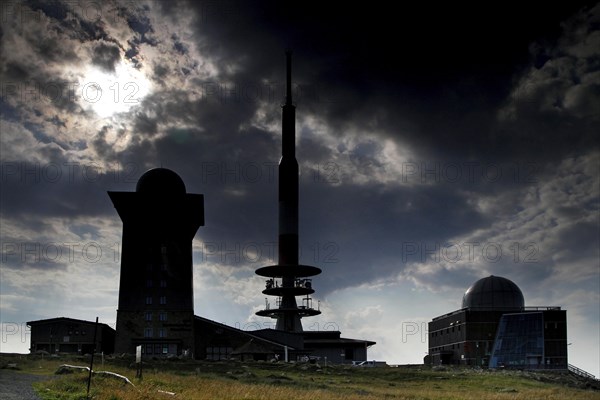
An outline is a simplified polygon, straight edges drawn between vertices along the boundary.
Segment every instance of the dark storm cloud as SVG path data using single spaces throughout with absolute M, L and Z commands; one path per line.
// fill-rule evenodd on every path
M 427 187 L 386 189 L 377 185 L 364 185 L 359 192 L 352 184 L 330 187 L 322 183 L 305 181 L 301 187 L 301 239 L 305 246 L 306 263 L 317 261 L 328 272 L 319 278 L 319 291 L 326 293 L 340 287 L 354 286 L 362 283 L 393 276 L 402 272 L 408 263 L 425 261 L 427 252 L 421 249 L 426 247 L 431 249 L 445 242 L 448 238 L 455 237 L 487 225 L 491 217 L 476 212 L 468 203 L 469 198 L 457 193 L 451 194 L 446 187 Z M 316 254 L 309 246 L 320 246 L 320 254 L 315 261 L 310 259 Z M 406 255 L 408 249 L 415 251 Z
M 90 216 L 105 215 L 111 212 L 112 207 L 106 195 L 106 187 L 115 185 L 115 181 L 119 185 L 127 185 L 127 180 L 134 182 L 134 177 L 119 176 L 117 171 L 107 171 L 94 162 L 84 162 L 76 163 L 63 158 L 55 158 L 49 162 L 6 161 L 2 162 L 2 216 L 13 218 L 27 216 L 68 218 L 83 215 Z
M 565 15 L 549 6 L 541 16 L 528 7 L 515 14 L 510 9 L 500 10 L 499 22 L 461 17 L 464 10 L 444 6 L 437 17 L 416 6 L 408 6 L 395 13 L 389 12 L 374 29 L 370 23 L 377 14 L 380 18 L 383 6 L 373 9 L 318 6 L 313 3 L 294 8 L 268 2 L 258 6 L 230 2 L 208 6 L 204 3 L 192 3 L 198 19 L 196 45 L 200 51 L 218 61 L 220 75 L 216 80 L 198 81 L 193 89 L 203 94 L 200 99 L 190 100 L 184 92 L 160 91 L 147 98 L 133 120 L 134 137 L 132 146 L 120 154 L 107 141 L 108 129 L 100 131 L 90 144 L 104 160 L 133 159 L 139 170 L 164 162 L 194 180 L 191 169 L 178 160 L 191 159 L 227 167 L 278 159 L 278 145 L 260 130 L 240 132 L 239 127 L 253 116 L 260 103 L 237 98 L 235 91 L 226 86 L 231 82 L 238 88 L 266 80 L 282 83 L 283 48 L 290 46 L 294 51 L 294 80 L 316 89 L 319 101 L 297 97 L 299 117 L 310 114 L 321 116 L 334 134 L 342 138 L 347 128 L 405 140 L 415 151 L 416 162 L 425 161 L 424 169 L 439 163 L 460 163 L 469 158 L 481 164 L 492 161 L 505 171 L 511 167 L 540 159 L 540 169 L 547 160 L 546 152 L 531 153 L 526 145 L 537 139 L 545 149 L 556 151 L 566 146 L 576 149 L 586 145 L 592 128 L 577 131 L 575 138 L 567 134 L 575 121 L 543 118 L 529 126 L 523 122 L 496 127 L 494 110 L 507 97 L 516 65 L 525 68 L 529 55 L 529 44 L 542 28 L 550 37 L 561 33 L 555 26 Z M 460 190 L 480 192 L 497 191 L 514 183 L 511 175 L 506 173 L 498 181 L 490 182 L 480 176 L 473 182 L 463 179 L 443 187 L 457 193 L 447 202 L 443 193 L 420 187 L 409 193 L 407 189 L 379 190 L 376 185 L 365 187 L 369 198 L 358 197 L 351 206 L 369 210 L 369 204 L 378 204 L 379 215 L 371 216 L 381 230 L 380 247 L 391 229 L 408 229 L 416 240 L 440 239 L 460 232 L 458 218 L 464 213 L 474 225 L 483 221 Z M 143 42 L 157 44 L 150 38 L 155 32 L 143 8 L 128 8 L 123 11 L 130 29 L 141 35 L 135 46 Z M 374 144 L 368 148 L 363 145 L 349 152 L 350 161 L 366 176 L 385 167 L 373 152 Z M 316 139 L 300 161 L 318 166 L 332 160 L 336 149 L 316 145 Z M 109 42 L 99 42 L 95 62 L 107 69 L 113 68 L 120 50 Z M 397 205 L 387 204 L 394 195 L 412 200 L 415 218 L 405 214 L 403 227 L 395 227 Z M 275 206 L 257 190 L 241 197 L 226 197 L 235 204 L 264 204 L 264 210 Z M 204 189 L 226 196 L 226 192 L 244 191 L 243 183 L 225 179 Z M 174 64 L 160 63 L 154 65 L 156 79 L 168 77 Z M 174 49 L 181 53 L 183 43 L 178 35 L 170 35 Z M 268 99 L 278 124 L 279 99 Z M 145 139 L 160 130 L 168 136 L 155 142 Z M 213 214 L 230 216 L 224 203 Z M 156 4 L 174 13 L 181 12 L 181 7 Z M 64 13 L 48 12 L 53 18 L 64 19 Z M 342 195 L 339 200 L 342 209 L 350 206 Z M 473 39 L 474 31 L 486 41 Z M 301 148 L 307 139 L 300 135 Z M 455 215 L 457 220 L 447 217 L 446 212 Z M 195 128 L 178 128 L 179 123 Z M 544 138 L 538 131 L 549 132 Z M 478 226 L 465 224 L 466 229 Z
M 6 80 L 10 82 L 11 81 L 25 81 L 29 76 L 28 72 L 24 65 L 21 65 L 15 62 L 7 62 L 4 67 L 3 74 Z
M 114 69 L 114 61 L 119 52 L 115 39 L 110 37 L 96 21 L 83 20 L 72 13 L 68 6 L 60 2 L 48 3 L 33 2 L 31 11 L 26 12 L 19 7 L 26 7 L 15 3 L 2 10 L 8 14 L 3 16 L 7 23 L 3 39 L 7 44 L 1 48 L 3 60 L 0 71 L 2 75 L 2 98 L 13 104 L 25 103 L 21 114 L 34 113 L 33 119 L 44 113 L 45 108 L 57 107 L 66 112 L 77 114 L 83 112 L 76 102 L 75 90 L 77 82 L 61 74 L 62 66 L 68 65 L 70 71 L 76 72 L 85 57 L 86 40 L 91 39 L 101 39 L 103 43 L 98 43 L 95 61 L 102 67 L 109 70 Z M 11 14 L 11 7 L 15 7 Z M 32 59 L 31 54 L 36 54 Z
M 39 10 L 49 17 L 60 20 L 66 19 L 67 14 L 70 10 L 67 4 L 60 2 L 31 1 L 28 1 L 27 4 L 32 10 Z
M 131 182 L 117 182 L 123 190 L 133 190 L 135 179 L 147 168 L 163 165 L 179 172 L 191 189 L 206 195 L 207 224 L 205 240 L 239 242 L 276 239 L 276 184 L 271 174 L 279 157 L 278 140 L 261 128 L 243 128 L 262 106 L 268 109 L 265 121 L 278 126 L 283 74 L 283 49 L 289 46 L 294 49 L 294 81 L 300 85 L 296 95 L 298 117 L 312 115 L 321 118 L 331 134 L 341 139 L 335 148 L 324 144 L 309 132 L 300 132 L 299 160 L 308 170 L 301 189 L 303 218 L 301 236 L 310 247 L 313 236 L 321 247 L 332 241 L 337 248 L 320 249 L 325 258 L 335 250 L 338 261 L 327 266 L 330 276 L 325 278 L 322 293 L 397 273 L 403 269 L 402 246 L 405 242 L 436 243 L 489 225 L 491 217 L 480 213 L 472 201 L 477 193 L 498 193 L 537 182 L 514 177 L 515 165 L 538 180 L 548 161 L 565 147 L 574 151 L 589 146 L 592 129 L 573 117 L 567 119 L 533 110 L 526 121 L 496 123 L 495 110 L 505 102 L 516 74 L 527 69 L 531 41 L 540 34 L 556 38 L 560 33 L 558 25 L 567 11 L 547 7 L 539 16 L 531 6 L 517 12 L 503 8 L 498 19 L 467 18 L 460 7 L 443 6 L 435 16 L 419 6 L 406 6 L 398 12 L 384 12 L 383 20 L 372 29 L 374 17 L 382 18 L 383 5 L 372 9 L 323 6 L 310 3 L 294 8 L 270 2 L 249 6 L 246 2 L 213 4 L 191 3 L 196 13 L 195 37 L 168 36 L 168 47 L 184 57 L 189 51 L 188 42 L 193 41 L 200 54 L 215 61 L 219 75 L 212 80 L 192 79 L 190 90 L 201 94 L 193 98 L 184 90 L 159 90 L 147 97 L 131 120 L 134 136 L 128 149 L 118 150 L 106 139 L 111 133 L 121 135 L 119 126 L 105 125 L 88 142 L 102 160 L 130 164 Z M 399 139 L 414 151 L 411 161 L 419 172 L 456 164 L 463 167 L 459 181 L 444 180 L 439 171 L 424 177 L 428 185 L 402 186 L 404 177 L 422 184 L 419 176 L 397 176 L 397 185 L 386 187 L 376 182 L 356 187 L 351 180 L 333 184 L 315 179 L 314 170 L 334 160 L 337 153 L 344 153 L 354 170 L 341 172 L 369 177 L 390 167 L 378 158 L 383 146 L 377 140 L 344 150 L 341 138 L 349 131 Z M 30 199 L 42 200 L 35 213 L 66 215 L 82 207 L 82 214 L 109 215 L 112 211 L 103 191 L 114 190 L 115 183 L 101 179 L 90 186 L 89 181 L 67 187 L 52 185 L 24 188 L 19 196 L 7 198 L 5 211 L 21 213 L 28 209 L 36 210 Z M 143 8 L 123 9 L 129 27 L 140 36 L 129 41 L 128 57 L 138 56 L 141 44 L 159 45 L 156 32 Z M 95 44 L 95 64 L 111 71 L 122 50 L 113 38 Z M 472 180 L 464 166 L 465 159 L 486 166 L 490 163 L 505 172 L 499 179 L 475 173 Z M 172 77 L 180 68 L 169 58 L 153 64 L 156 82 Z M 256 99 L 243 96 L 243 89 L 262 84 L 269 81 L 268 94 Z M 43 74 L 22 64 L 11 63 L 8 68 L 12 75 Z M 97 29 L 74 24 L 70 33 L 85 37 Z M 176 16 L 184 8 L 157 3 L 162 12 Z M 258 168 L 263 175 L 259 180 L 243 175 Z M 532 142 L 549 152 L 530 152 Z M 47 11 L 52 18 L 65 19 L 64 13 Z M 97 202 L 77 202 L 90 196 Z M 528 105 L 516 104 L 523 113 Z M 332 260 L 316 257 L 318 263 Z
M 54 271 L 66 270 L 69 264 L 69 254 L 73 249 L 63 243 L 58 242 L 53 238 L 47 237 L 43 238 L 39 237 L 34 241 L 24 241 L 22 237 L 11 237 L 8 235 L 3 235 L 2 246 L 0 250 L 0 257 L 3 267 L 11 270 L 28 270 L 33 272 Z M 39 224 L 36 228 L 40 229 Z
M 174 34 L 170 37 L 173 41 L 173 48 L 179 52 L 180 54 L 184 55 L 188 53 L 188 46 L 181 42 L 179 39 L 178 35 Z
M 153 79 L 157 81 L 160 81 L 170 72 L 168 66 L 159 64 L 154 66 L 153 71 L 154 72 Z
M 117 158 L 117 153 L 114 149 L 106 140 L 106 136 L 109 131 L 114 128 L 110 125 L 106 125 L 100 128 L 100 129 L 90 141 L 90 147 L 94 149 L 96 153 L 101 159 L 106 160 L 110 162 L 114 162 Z
M 21 3 L 17 2 L 8 6 L 6 10 L 7 17 L 13 16 L 26 21 L 35 19 L 39 21 L 39 17 L 35 13 L 40 13 L 49 19 L 58 22 L 54 25 L 50 26 L 46 26 L 50 31 L 54 31 L 71 39 L 76 39 L 82 42 L 86 40 L 97 40 L 101 39 L 109 41 L 113 39 L 106 33 L 101 17 L 109 14 L 110 7 L 103 8 L 96 3 L 91 2 L 88 4 L 84 2 L 38 1 L 26 1 Z M 48 49 L 59 54 L 64 49 L 68 49 L 68 46 L 56 46 Z M 20 8 L 27 5 L 31 11 Z M 47 35 L 39 35 L 42 39 Z
M 588 243 L 592 242 L 600 243 L 600 233 L 597 221 L 584 222 L 573 224 L 560 231 L 557 238 L 562 246 L 565 250 L 556 256 L 557 262 L 561 262 L 567 260 L 575 262 L 583 260 L 596 259 L 600 256 L 600 250 L 589 246 Z
M 577 11 L 582 5 L 538 7 L 531 4 L 494 9 L 495 18 L 483 18 L 486 10 L 454 5 L 436 5 L 436 13 L 429 13 L 423 6 L 405 5 L 396 11 L 388 10 L 382 5 L 371 7 L 344 7 L 307 3 L 293 7 L 267 2 L 260 6 L 234 2 L 220 12 L 198 9 L 197 13 L 209 18 L 208 23 L 197 25 L 199 35 L 217 40 L 204 40 L 202 50 L 223 60 L 245 60 L 239 75 L 256 78 L 277 76 L 273 69 L 281 58 L 276 50 L 291 46 L 295 51 L 294 71 L 295 80 L 310 82 L 335 102 L 301 104 L 302 110 L 323 116 L 331 126 L 342 126 L 350 120 L 367 121 L 379 114 L 376 125 L 388 134 L 406 141 L 429 158 L 447 157 L 462 158 L 482 157 L 497 160 L 523 158 L 524 154 L 511 154 L 523 147 L 523 142 L 514 142 L 513 135 L 505 140 L 501 134 L 511 127 L 495 127 L 496 116 L 491 110 L 502 105 L 509 93 L 514 75 L 523 71 L 529 63 L 531 41 L 558 37 L 564 15 Z M 559 128 L 550 139 L 553 151 L 566 145 L 577 147 Z M 538 137 L 544 126 L 528 128 L 529 135 Z M 396 128 L 408 123 L 417 128 L 412 131 L 400 131 Z M 590 138 L 588 131 L 576 134 L 582 138 Z M 377 17 L 378 24 L 370 24 Z
M 141 112 L 135 115 L 134 129 L 136 133 L 144 135 L 154 135 L 157 131 L 157 120 L 149 117 L 146 113 Z
M 129 28 L 135 33 L 135 37 L 130 43 L 133 49 L 138 50 L 140 45 L 158 46 L 161 39 L 157 37 L 155 28 L 152 24 L 151 16 L 148 12 L 152 9 L 157 10 L 163 15 L 164 12 L 177 4 L 176 0 L 172 2 L 152 1 L 148 3 L 138 2 L 122 3 L 119 7 L 119 15 L 124 17 Z
M 99 42 L 94 47 L 92 50 L 93 53 L 92 58 L 92 63 L 96 65 L 102 69 L 108 72 L 115 72 L 115 64 L 120 61 L 120 48 L 112 44 Z
M 443 7 L 436 16 L 415 5 L 388 16 L 372 30 L 367 22 L 383 10 L 317 7 L 312 3 L 293 10 L 273 3 L 250 7 L 243 3 L 229 3 L 211 10 L 194 3 L 198 20 L 196 45 L 201 53 L 213 58 L 221 68 L 218 81 L 196 81 L 196 89 L 211 96 L 189 102 L 183 94 L 156 95 L 146 103 L 155 113 L 137 121 L 153 127 L 158 121 L 184 122 L 199 129 L 169 129 L 167 138 L 155 142 L 156 156 L 194 180 L 194 172 L 176 160 L 191 157 L 204 164 L 203 174 L 212 166 L 219 171 L 248 161 L 277 160 L 278 143 L 258 141 L 259 131 L 248 132 L 249 141 L 237 129 L 257 111 L 258 103 L 235 101 L 233 91 L 207 91 L 225 86 L 225 82 L 282 82 L 282 50 L 289 45 L 294 51 L 294 80 L 315 89 L 320 101 L 298 101 L 298 116 L 317 115 L 340 139 L 349 129 L 402 140 L 412 150 L 411 167 L 417 167 L 416 177 L 397 176 L 398 185 L 405 177 L 437 186 L 382 188 L 378 184 L 362 185 L 360 193 L 350 184 L 311 187 L 305 180 L 302 189 L 302 209 L 317 210 L 315 214 L 301 214 L 320 224 L 303 221 L 301 237 L 335 242 L 340 260 L 327 268 L 332 273 L 321 290 L 325 293 L 336 288 L 356 284 L 402 271 L 402 243 L 438 243 L 492 224 L 492 216 L 483 214 L 473 200 L 480 194 L 492 195 L 522 190 L 555 172 L 552 162 L 565 150 L 572 154 L 588 150 L 593 129 L 584 122 L 538 111 L 522 121 L 498 123 L 496 110 L 512 100 L 520 108 L 519 98 L 510 98 L 514 78 L 528 69 L 531 41 L 555 39 L 561 34 L 560 23 L 566 14 L 578 10 L 578 5 L 569 6 L 569 10 L 549 7 L 540 12 L 535 6 L 498 10 L 500 19 L 468 18 L 461 8 Z M 236 241 L 269 237 L 263 231 L 274 224 L 260 221 L 274 217 L 275 202 L 263 193 L 273 187 L 244 182 L 233 173 L 216 182 L 212 175 L 202 187 L 212 211 L 206 219 L 224 233 L 211 237 Z M 300 162 L 314 168 L 332 161 L 343 144 L 334 149 L 300 133 L 299 153 L 304 148 Z M 375 154 L 382 147 L 364 144 L 348 151 L 349 160 L 364 177 L 387 167 Z M 462 176 L 453 181 L 442 173 L 455 173 L 457 165 Z M 245 210 L 237 214 L 228 213 L 230 209 Z M 356 253 L 357 248 L 375 250 Z M 532 145 L 546 151 L 531 151 Z M 269 106 L 278 109 L 275 100 Z
M 212 109 L 205 104 L 198 104 L 195 109 L 199 114 L 198 127 L 202 121 L 202 129 L 193 128 L 187 129 L 175 127 L 166 131 L 164 136 L 154 141 L 153 146 L 156 158 L 145 165 L 149 167 L 163 166 L 175 170 L 185 181 L 188 192 L 205 193 L 206 227 L 214 233 L 210 236 L 201 235 L 203 240 L 234 243 L 246 243 L 250 241 L 274 240 L 276 232 L 272 229 L 265 229 L 265 226 L 274 226 L 275 222 L 272 211 L 276 201 L 276 164 L 278 158 L 271 134 L 258 130 L 239 131 L 234 127 L 229 127 L 225 124 L 207 124 L 207 119 L 202 117 L 201 108 L 208 108 L 209 114 Z M 227 118 L 227 113 L 220 112 L 221 118 Z

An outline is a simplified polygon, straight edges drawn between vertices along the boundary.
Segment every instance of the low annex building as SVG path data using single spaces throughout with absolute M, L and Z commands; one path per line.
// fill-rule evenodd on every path
M 53 318 L 27 322 L 27 326 L 29 326 L 31 331 L 31 344 L 30 349 L 31 353 L 35 353 L 39 351 L 44 351 L 53 354 L 61 353 L 84 354 L 91 354 L 92 351 L 110 354 L 114 352 L 115 330 L 106 324 L 100 322 L 97 327 L 95 344 L 94 338 L 96 323 L 89 321 L 63 317 Z
M 245 331 L 216 322 L 196 315 L 195 320 L 195 331 L 200 333 L 196 335 L 196 357 L 200 359 L 217 360 L 237 359 L 242 361 L 253 360 L 267 360 L 276 359 L 297 361 L 301 360 L 314 359 L 340 364 L 367 360 L 367 349 L 376 343 L 371 341 L 343 338 L 340 331 L 315 331 L 291 332 L 275 329 L 261 329 L 250 331 Z

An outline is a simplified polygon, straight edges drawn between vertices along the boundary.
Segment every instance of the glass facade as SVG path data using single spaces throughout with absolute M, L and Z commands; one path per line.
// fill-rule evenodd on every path
M 506 314 L 502 316 L 499 323 L 493 350 L 489 365 L 490 368 L 544 368 L 544 320 L 542 312 L 532 312 L 530 313 Z

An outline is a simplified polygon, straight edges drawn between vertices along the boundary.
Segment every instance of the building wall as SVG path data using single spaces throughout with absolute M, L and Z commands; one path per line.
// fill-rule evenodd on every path
M 193 312 L 158 308 L 139 311 L 117 311 L 117 332 L 115 346 L 119 353 L 134 353 L 137 345 L 143 345 L 144 354 L 161 355 L 171 355 L 192 354 L 194 350 L 194 335 Z
M 265 340 L 252 334 L 252 332 L 247 332 L 208 320 L 197 316 L 194 321 L 195 334 L 195 347 L 196 351 L 194 355 L 195 359 L 222 360 L 233 358 L 232 353 L 237 349 L 245 345 L 251 341 L 259 346 L 272 352 L 272 354 L 279 354 L 281 359 L 283 359 L 284 346 L 275 344 L 269 340 Z M 239 355 L 238 358 L 253 359 L 250 354 Z M 289 354 L 294 353 L 294 348 L 289 348 Z
M 465 350 L 466 330 L 466 320 L 467 316 L 465 311 L 458 311 L 433 320 L 429 324 L 429 353 L 432 358 L 432 363 L 436 365 L 441 364 L 450 364 L 459 363 Z
M 355 360 L 355 354 L 353 348 L 346 359 L 346 349 L 342 347 L 333 347 L 317 348 L 313 347 L 309 349 L 310 353 L 310 357 L 318 357 L 319 363 L 324 363 L 326 358 L 328 363 L 339 364 L 352 364 L 352 361 Z
M 286 343 L 289 347 L 293 347 L 299 350 L 303 349 L 304 343 L 302 333 L 292 332 L 283 331 L 274 329 L 259 329 L 261 330 L 249 331 L 254 335 L 279 343 Z
M 480 366 L 484 367 L 488 365 L 492 352 L 499 321 L 505 311 L 488 311 L 468 310 L 466 313 L 466 327 L 465 325 L 466 336 L 460 363 L 467 365 Z
M 320 358 L 320 362 L 324 362 L 326 356 L 328 362 L 339 364 L 352 364 L 353 361 L 364 361 L 368 360 L 367 352 L 368 346 L 376 344 L 375 342 L 365 341 L 354 339 L 342 338 L 340 331 L 306 331 L 303 333 L 305 341 L 304 344 L 305 354 L 311 357 L 316 357 Z
M 546 368 L 553 369 L 568 369 L 567 332 L 567 321 L 566 310 L 547 310 L 543 312 L 544 320 L 544 338 L 545 358 Z
M 328 363 L 337 364 L 351 364 L 355 361 L 367 361 L 367 347 L 362 343 L 342 344 L 344 343 L 335 344 L 331 344 L 306 344 L 305 352 L 310 357 L 317 357 L 320 363 L 324 363 L 326 358 Z
M 490 358 L 499 321 L 504 311 L 475 310 L 463 309 L 432 320 L 429 324 L 429 352 L 432 364 L 457 364 L 479 366 L 487 366 Z

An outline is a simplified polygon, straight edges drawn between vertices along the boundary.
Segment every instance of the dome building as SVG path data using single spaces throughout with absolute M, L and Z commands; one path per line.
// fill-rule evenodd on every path
M 186 194 L 186 188 L 184 183 L 180 176 L 172 170 L 165 168 L 152 168 L 144 173 L 139 179 L 136 186 L 136 192 L 141 193 L 148 194 L 160 197 L 184 195 Z
M 491 276 L 478 280 L 465 292 L 462 302 L 462 308 L 477 309 L 502 310 L 514 310 L 519 311 L 523 309 L 524 305 L 524 298 L 522 293 L 518 286 L 513 282 L 505 278 L 491 275 Z
M 467 289 L 463 296 L 461 309 L 433 318 L 428 329 L 429 351 L 425 361 L 433 365 L 454 364 L 490 367 L 552 369 L 567 369 L 567 342 L 566 311 L 558 307 L 526 307 L 523 294 L 519 287 L 509 279 L 491 275 L 477 281 Z

